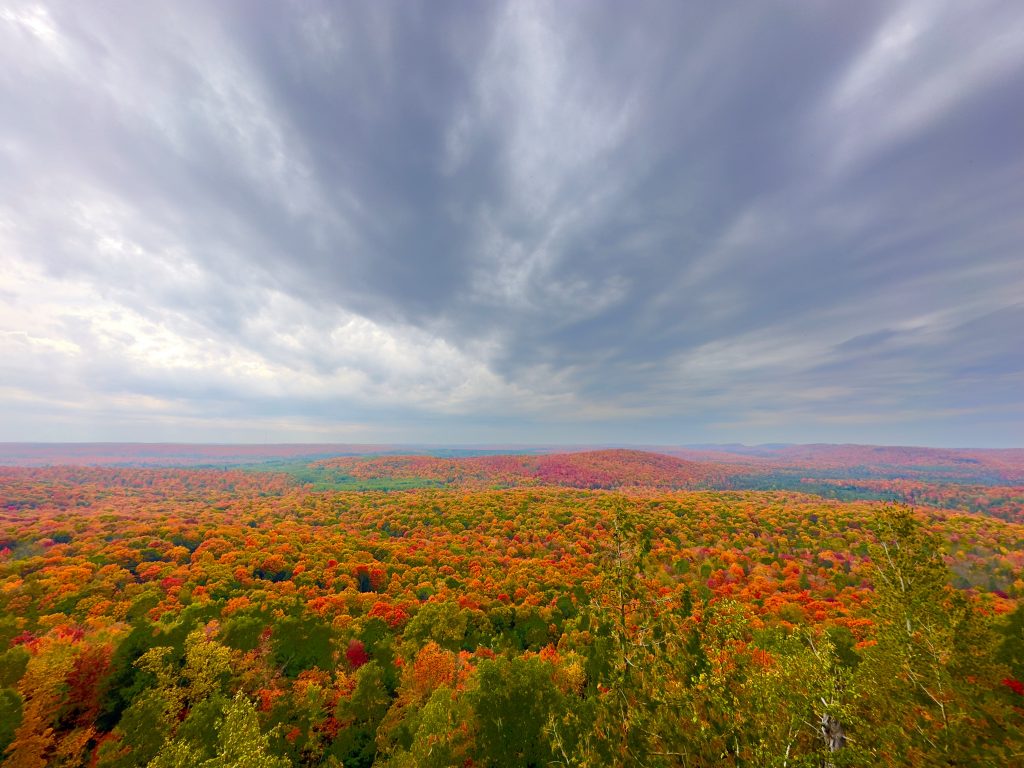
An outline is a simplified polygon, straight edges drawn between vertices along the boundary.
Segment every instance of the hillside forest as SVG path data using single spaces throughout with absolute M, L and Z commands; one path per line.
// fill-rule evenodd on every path
M 30 448 L 0 467 L 0 766 L 117 768 L 462 767 L 584 766 L 1024 766 L 1024 451 L 938 451 L 850 446 L 770 447 L 756 451 L 694 449 L 396 453 L 376 446 L 345 452 L 318 447 L 280 452 L 155 450 L 145 457 L 107 445 L 71 455 Z

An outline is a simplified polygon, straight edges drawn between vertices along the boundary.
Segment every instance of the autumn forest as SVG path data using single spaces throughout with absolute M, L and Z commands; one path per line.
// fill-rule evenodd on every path
M 99 447 L 88 457 L 24 452 L 0 469 L 0 745 L 4 767 L 79 766 L 114 768 L 333 766 L 736 766 L 1013 765 L 1024 759 L 1024 457 L 1015 451 L 950 452 L 821 446 L 750 453 L 690 450 L 547 453 L 390 453 L 149 456 Z

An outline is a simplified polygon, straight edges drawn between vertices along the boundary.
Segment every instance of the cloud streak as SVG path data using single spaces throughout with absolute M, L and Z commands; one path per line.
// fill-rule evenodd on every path
M 1014 2 L 944 3 L 907 1 L 824 9 L 800 4 L 729 9 L 656 3 L 594 3 L 152 4 L 7 3 L 0 15 L 0 439 L 658 442 L 851 440 L 956 445 L 1017 445 L 1024 430 L 1024 102 L 1024 10 Z

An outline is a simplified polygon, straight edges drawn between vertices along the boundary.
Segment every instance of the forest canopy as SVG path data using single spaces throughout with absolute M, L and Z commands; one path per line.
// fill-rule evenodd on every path
M 560 456 L 348 457 L 279 470 L 111 467 L 0 468 L 0 745 L 6 766 L 397 766 L 1010 765 L 1024 750 L 1024 533 L 1015 496 L 993 491 L 994 509 L 957 503 L 990 486 L 954 484 L 945 476 L 903 480 L 826 478 L 815 493 L 741 488 L 750 469 L 636 452 L 607 451 Z M 886 484 L 916 497 L 914 507 L 871 494 Z M 344 490 L 354 482 L 398 483 L 395 490 Z M 837 486 L 853 496 L 827 498 Z

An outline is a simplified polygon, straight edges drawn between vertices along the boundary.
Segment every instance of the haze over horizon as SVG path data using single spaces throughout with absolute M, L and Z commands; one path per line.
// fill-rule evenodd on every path
M 0 12 L 0 441 L 686 445 L 702 443 L 845 443 L 1018 448 L 1024 438 L 1024 3 L 911 1 L 846 4 L 751 4 L 735 8 L 664 3 L 568 3 L 83 3 L 6 1 Z

